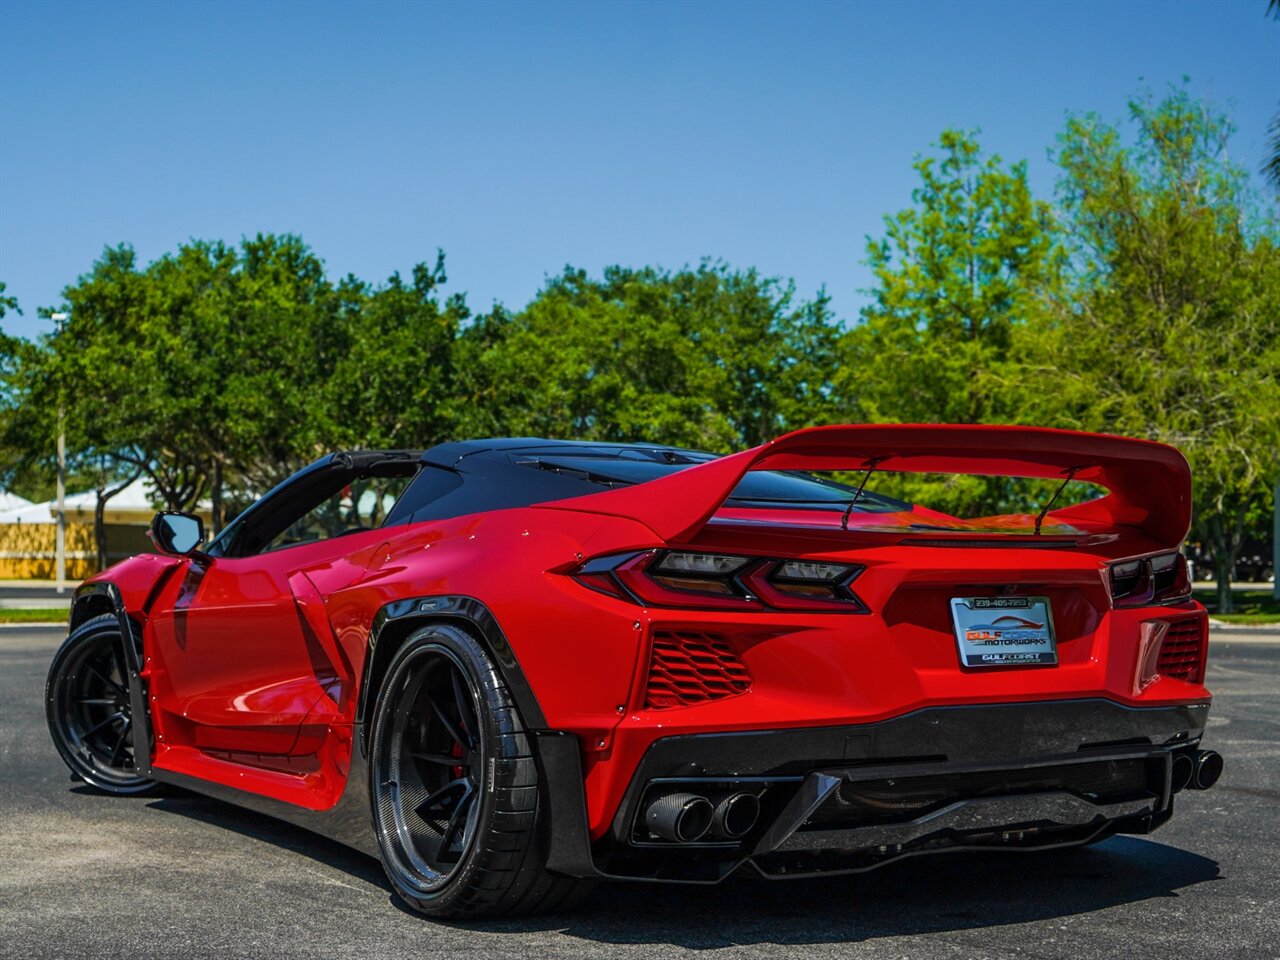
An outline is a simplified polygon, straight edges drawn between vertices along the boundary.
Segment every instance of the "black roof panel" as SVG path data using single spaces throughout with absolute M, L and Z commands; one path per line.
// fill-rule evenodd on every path
M 563 456 L 619 457 L 626 451 L 658 453 L 668 452 L 705 457 L 708 453 L 664 444 L 646 443 L 613 443 L 607 442 L 560 440 L 530 437 L 514 438 L 490 438 L 443 443 L 430 448 L 421 456 L 424 462 L 443 467 L 453 467 L 463 458 L 486 453 L 521 453 Z

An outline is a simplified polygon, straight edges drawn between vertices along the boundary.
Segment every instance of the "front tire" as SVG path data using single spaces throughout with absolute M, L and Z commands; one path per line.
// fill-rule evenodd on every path
M 506 687 L 480 643 L 468 631 L 442 622 L 416 631 L 405 642 L 388 669 L 373 715 L 370 742 L 370 790 L 373 825 L 387 875 L 397 894 L 418 911 L 436 918 L 489 916 L 561 909 L 577 902 L 590 888 L 586 882 L 547 873 L 540 777 L 532 740 Z
M 138 774 L 135 757 L 134 731 L 124 642 L 134 642 L 134 637 L 122 638 L 118 620 L 112 613 L 92 618 L 74 630 L 54 655 L 46 683 L 46 717 L 51 736 L 62 759 L 76 776 L 91 786 L 114 795 L 139 795 L 155 789 L 156 783 Z

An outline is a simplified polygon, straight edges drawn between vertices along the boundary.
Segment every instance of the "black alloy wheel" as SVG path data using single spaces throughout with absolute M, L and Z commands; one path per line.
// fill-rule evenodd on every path
M 85 782 L 108 793 L 131 796 L 152 790 L 156 784 L 138 773 L 128 669 L 119 624 L 114 615 L 104 615 L 89 620 L 73 631 L 54 656 L 46 685 L 46 709 L 48 725 L 57 750 L 73 773 Z
M 417 888 L 426 894 L 446 884 L 475 840 L 486 752 L 477 721 L 477 708 L 470 684 L 457 657 L 445 647 L 428 644 L 402 663 L 397 679 L 399 686 L 385 722 L 385 748 L 377 758 L 376 776 L 380 793 L 380 811 L 393 834 L 392 850 L 400 872 Z
M 479 640 L 459 625 L 433 622 L 406 637 L 387 669 L 370 722 L 369 781 L 373 827 L 388 878 L 397 894 L 416 910 L 434 917 L 475 917 L 563 909 L 575 904 L 590 888 L 590 883 L 546 872 L 546 810 L 535 745 L 506 686 Z

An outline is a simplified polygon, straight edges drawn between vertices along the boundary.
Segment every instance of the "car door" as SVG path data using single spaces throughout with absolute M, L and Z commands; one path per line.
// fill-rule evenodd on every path
M 314 772 L 323 740 L 332 726 L 351 722 L 348 692 L 358 666 L 347 661 L 330 628 L 318 579 L 326 593 L 352 583 L 366 570 L 362 557 L 386 538 L 376 525 L 408 479 L 370 477 L 360 464 L 335 464 L 300 474 L 251 508 L 209 549 L 209 556 L 191 558 L 154 607 L 149 648 L 156 728 L 169 738 L 157 744 L 157 763 L 162 766 L 161 752 L 191 750 L 206 757 L 294 774 Z M 377 498 L 377 509 L 368 509 L 370 489 Z

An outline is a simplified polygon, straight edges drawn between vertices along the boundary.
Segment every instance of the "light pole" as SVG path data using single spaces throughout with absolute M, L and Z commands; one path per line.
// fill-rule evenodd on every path
M 61 383 L 59 385 L 58 433 L 57 438 L 57 468 L 56 491 L 57 500 L 56 519 L 56 591 L 60 594 L 65 592 L 66 570 L 66 558 L 65 485 L 65 439 L 64 406 Z M 53 313 L 50 318 L 56 323 L 56 333 L 60 335 L 68 318 L 67 313 Z

